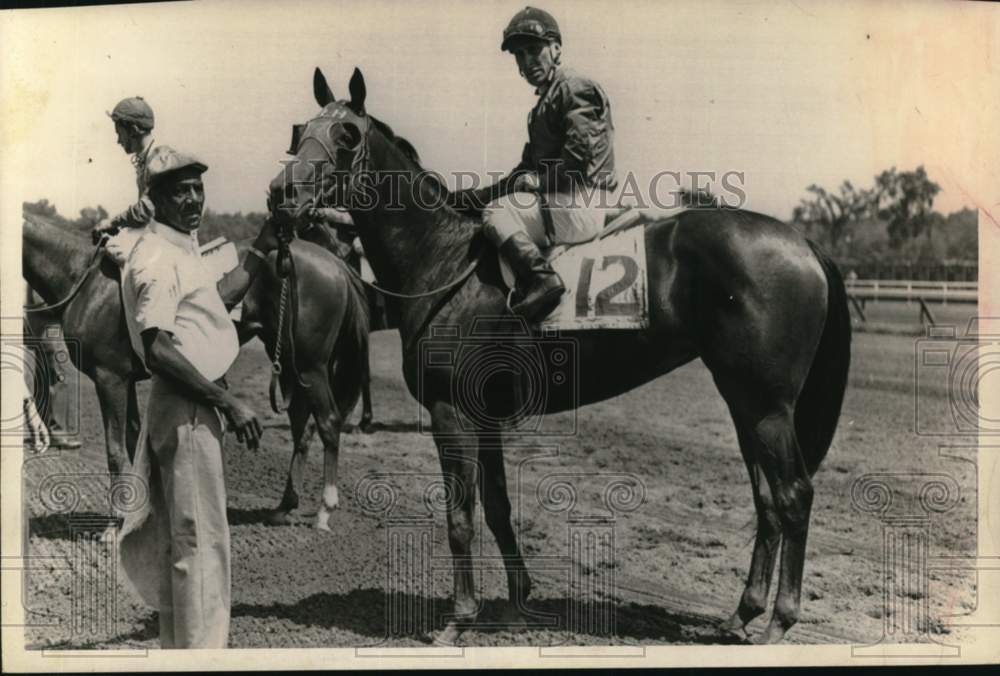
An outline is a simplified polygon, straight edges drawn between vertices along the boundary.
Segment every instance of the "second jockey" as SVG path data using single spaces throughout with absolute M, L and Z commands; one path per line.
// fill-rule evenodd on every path
M 138 200 L 127 209 L 113 218 L 106 224 L 99 225 L 93 232 L 95 242 L 104 234 L 111 235 L 106 247 L 109 254 L 122 266 L 142 232 L 142 228 L 152 219 L 154 209 L 148 194 L 147 164 L 154 144 L 151 136 L 154 125 L 154 115 L 150 105 L 141 97 L 137 96 L 121 100 L 109 114 L 114 124 L 118 143 L 130 157 L 136 173 Z
M 528 117 L 528 141 L 523 150 L 521 162 L 498 184 L 474 193 L 493 197 L 483 212 L 484 230 L 514 271 L 519 299 L 510 309 L 530 321 L 540 321 L 556 307 L 566 287 L 539 250 L 539 246 L 587 241 L 597 235 L 604 226 L 611 191 L 617 189 L 613 148 L 613 127 L 609 100 L 600 85 L 560 65 L 562 37 L 556 20 L 544 10 L 528 7 L 516 14 L 504 31 L 501 49 L 514 54 L 520 75 L 535 89 L 538 100 Z

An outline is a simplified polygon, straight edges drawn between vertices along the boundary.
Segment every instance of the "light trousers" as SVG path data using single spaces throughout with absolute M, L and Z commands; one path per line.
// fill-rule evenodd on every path
M 498 247 L 516 232 L 525 232 L 540 247 L 589 241 L 604 228 L 606 212 L 613 204 L 606 193 L 595 191 L 591 193 L 578 192 L 574 195 L 562 193 L 553 193 L 546 196 L 551 217 L 553 232 L 551 238 L 546 231 L 539 196 L 532 193 L 511 193 L 489 203 L 483 213 L 484 231 L 493 243 Z
M 133 470 L 139 477 L 148 477 L 148 502 L 146 508 L 126 516 L 121 539 L 121 559 L 126 575 L 146 602 L 159 610 L 161 648 L 226 648 L 228 639 L 231 598 L 230 537 L 226 513 L 226 496 L 222 454 L 224 426 L 215 408 L 193 401 L 155 374 Z

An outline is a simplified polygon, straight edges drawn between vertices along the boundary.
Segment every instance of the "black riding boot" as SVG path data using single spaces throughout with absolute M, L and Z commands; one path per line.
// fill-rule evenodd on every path
M 542 320 L 556 308 L 565 289 L 562 281 L 526 233 L 520 232 L 508 238 L 500 247 L 500 251 L 515 273 L 520 300 L 511 307 L 512 311 L 529 322 L 537 322 Z

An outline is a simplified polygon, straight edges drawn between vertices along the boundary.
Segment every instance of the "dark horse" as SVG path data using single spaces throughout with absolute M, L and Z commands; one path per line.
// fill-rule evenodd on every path
M 845 391 L 850 357 L 850 326 L 844 286 L 836 266 L 794 229 L 774 219 L 744 210 L 692 210 L 645 226 L 650 316 L 649 328 L 640 331 L 575 331 L 580 373 L 575 396 L 561 389 L 547 394 L 548 413 L 617 396 L 699 357 L 707 366 L 732 415 L 751 482 L 758 519 L 756 541 L 744 593 L 734 614 L 722 626 L 733 632 L 763 613 L 780 542 L 780 574 L 773 616 L 758 642 L 777 643 L 797 620 L 813 488 L 810 480 L 831 444 Z M 270 184 L 274 217 L 289 224 L 298 208 L 319 202 L 349 209 L 377 278 L 390 289 L 410 295 L 445 288 L 434 296 L 396 301 L 403 348 L 403 375 L 410 391 L 429 411 L 448 496 L 447 523 L 454 568 L 454 615 L 435 639 L 450 644 L 477 615 L 471 552 L 477 484 L 488 523 L 505 561 L 510 602 L 506 612 L 515 620 L 532 586 L 512 526 L 498 421 L 508 414 L 513 388 L 495 387 L 487 394 L 496 414 L 476 422 L 461 417 L 459 369 L 442 362 L 421 363 L 419 342 L 445 328 L 466 337 L 474 329 L 500 335 L 506 311 L 506 295 L 494 256 L 485 256 L 472 275 L 463 276 L 481 253 L 480 223 L 463 217 L 446 205 L 445 190 L 401 150 L 388 126 L 365 113 L 365 80 L 357 69 L 349 84 L 350 100 L 337 101 L 317 68 L 313 91 L 322 110 L 302 131 L 296 161 Z M 389 172 L 394 181 L 378 181 L 379 171 Z
M 279 506 L 267 516 L 274 523 L 283 523 L 299 503 L 303 469 L 312 435 L 317 428 L 324 445 L 324 491 L 316 525 L 326 530 L 329 511 L 337 506 L 337 464 L 343 416 L 351 413 L 363 389 L 366 394 L 362 425 L 370 424 L 371 412 L 368 390 L 368 319 L 364 293 L 343 262 L 327 250 L 311 242 L 295 241 L 290 244 L 295 270 L 297 304 L 293 351 L 286 335 L 282 357 L 282 389 L 290 394 L 288 411 L 294 447 L 284 494 Z M 140 429 L 132 355 L 124 321 L 115 264 L 102 256 L 97 270 L 87 271 L 95 248 L 81 236 L 34 216 L 24 221 L 22 262 L 24 279 L 47 303 L 54 304 L 73 295 L 70 301 L 56 309 L 66 338 L 80 345 L 78 369 L 94 381 L 104 422 L 108 467 L 113 480 L 126 470 L 126 452 L 131 462 Z M 259 336 L 273 359 L 277 342 L 281 280 L 276 276 L 273 253 L 265 272 L 258 276 L 244 298 L 241 320 L 237 325 L 241 344 Z M 240 260 L 246 255 L 252 240 L 235 242 Z M 316 427 L 307 424 L 311 415 Z

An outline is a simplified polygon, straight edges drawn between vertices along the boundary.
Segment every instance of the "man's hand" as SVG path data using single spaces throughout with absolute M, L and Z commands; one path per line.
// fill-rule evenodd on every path
M 115 220 L 110 220 L 106 218 L 101 221 L 92 228 L 91 233 L 92 241 L 95 246 L 99 244 L 102 238 L 106 236 L 112 236 L 118 233 L 118 227 Z
M 271 218 L 267 218 L 258 235 L 254 242 L 253 246 L 262 253 L 266 254 L 278 248 L 279 244 L 279 237 Z
M 313 207 L 308 210 L 306 215 L 310 220 L 317 221 L 322 221 L 332 226 L 354 226 L 353 220 L 348 211 L 336 208 L 319 208 Z
M 249 450 L 256 450 L 259 446 L 259 441 L 262 435 L 262 427 L 253 410 L 233 396 L 228 396 L 226 405 L 221 409 L 234 430 L 238 440 L 246 445 Z
M 513 187 L 514 192 L 538 192 L 540 188 L 540 181 L 538 175 L 532 172 L 526 172 L 518 175 L 515 179 Z

